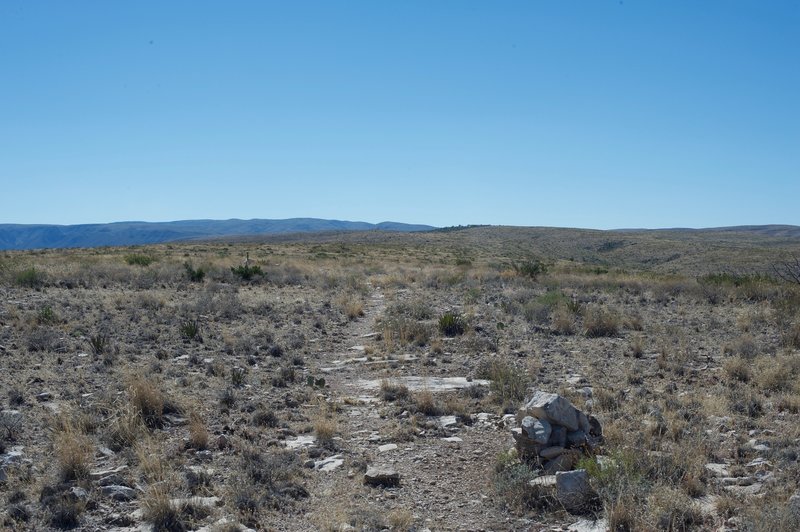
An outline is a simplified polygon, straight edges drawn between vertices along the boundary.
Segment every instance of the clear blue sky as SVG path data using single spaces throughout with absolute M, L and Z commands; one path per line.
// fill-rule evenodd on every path
M 800 222 L 800 1 L 782 1 L 462 1 L 105 2 L 4 0 L 0 4 L 0 223 L 85 223 L 130 220 L 319 217 L 377 222 L 387 220 L 445 225 L 477 223 L 605 228 L 733 225 Z

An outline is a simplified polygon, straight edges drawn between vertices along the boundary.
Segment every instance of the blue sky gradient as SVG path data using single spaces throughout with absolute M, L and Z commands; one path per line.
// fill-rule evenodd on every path
M 8 0 L 0 3 L 0 223 L 85 223 L 137 220 L 318 217 L 378 222 L 388 220 L 444 226 L 473 223 L 601 228 L 703 226 L 800 222 L 800 3 L 795 1 L 614 1 L 192 2 L 36 2 Z

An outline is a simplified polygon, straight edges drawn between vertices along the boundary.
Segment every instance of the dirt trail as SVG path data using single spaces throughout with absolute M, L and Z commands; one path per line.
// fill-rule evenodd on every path
M 326 378 L 325 397 L 341 407 L 337 416 L 339 439 L 333 452 L 345 459 L 340 470 L 319 473 L 317 496 L 323 497 L 328 508 L 341 508 L 347 516 L 357 507 L 379 516 L 409 514 L 420 529 L 443 530 L 487 530 L 518 529 L 520 524 L 503 513 L 493 499 L 492 472 L 495 456 L 510 446 L 507 432 L 497 429 L 497 415 L 469 426 L 459 423 L 445 429 L 437 425 L 439 418 L 422 416 L 415 423 L 409 420 L 411 415 L 396 405 L 379 399 L 377 390 L 361 390 L 354 384 L 360 379 L 378 379 L 397 374 L 407 368 L 397 361 L 382 363 L 382 355 L 366 355 L 361 346 L 368 345 L 377 319 L 387 307 L 386 296 L 378 289 L 373 289 L 366 301 L 364 315 L 347 325 L 342 335 L 334 341 L 329 351 L 320 354 L 314 371 Z M 402 475 L 399 488 L 341 488 L 344 476 L 360 485 L 366 465 L 389 466 Z M 420 368 L 408 367 L 406 372 L 416 373 Z

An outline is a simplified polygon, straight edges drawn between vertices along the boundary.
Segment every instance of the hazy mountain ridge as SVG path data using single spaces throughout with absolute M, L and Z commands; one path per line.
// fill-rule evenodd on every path
M 673 228 L 643 229 L 629 228 L 613 230 L 620 232 L 644 232 L 648 231 L 659 232 L 707 232 L 734 233 L 752 233 L 764 236 L 784 237 L 793 238 L 800 238 L 800 226 L 792 225 L 770 224 L 764 225 L 748 225 L 719 227 L 701 228 Z
M 265 219 L 195 220 L 186 220 L 166 222 L 149 222 L 131 221 L 100 224 L 58 225 L 37 224 L 33 225 L 13 224 L 0 224 L 0 250 L 113 246 L 151 244 L 211 237 L 334 231 L 365 231 L 372 230 L 405 232 L 432 230 L 432 226 L 417 224 L 407 224 L 387 221 L 376 224 L 371 223 L 310 218 L 293 218 L 276 220 Z

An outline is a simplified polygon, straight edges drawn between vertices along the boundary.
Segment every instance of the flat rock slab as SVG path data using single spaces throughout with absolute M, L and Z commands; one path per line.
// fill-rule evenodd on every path
M 335 455 L 325 459 L 314 462 L 314 469 L 321 471 L 326 472 L 332 471 L 343 465 L 344 461 L 341 455 Z
M 705 463 L 705 469 L 710 472 L 713 476 L 718 477 L 730 477 L 731 475 L 729 468 L 726 464 L 718 463 Z
M 755 483 L 745 486 L 734 485 L 728 486 L 724 486 L 726 490 L 741 496 L 752 496 L 757 494 L 761 491 L 763 487 L 763 483 Z
M 123 465 L 114 469 L 98 470 L 94 470 L 89 473 L 90 480 L 99 480 L 106 477 L 124 472 L 128 469 L 128 465 Z
M 376 486 L 393 487 L 399 485 L 400 479 L 399 473 L 390 467 L 382 466 L 369 466 L 364 476 L 364 482 L 369 485 Z
M 237 530 L 240 532 L 256 532 L 255 529 L 248 528 L 231 518 L 223 517 L 214 523 L 197 529 L 196 532 L 217 532 L 223 530 Z
M 315 444 L 316 438 L 313 436 L 300 435 L 290 440 L 286 440 L 284 443 L 287 448 L 294 450 L 312 446 Z
M 392 451 L 396 450 L 399 447 L 395 444 L 391 443 L 388 444 L 380 445 L 377 450 L 381 453 Z
M 218 497 L 213 496 L 209 497 L 199 497 L 177 498 L 170 500 L 170 505 L 174 508 L 183 508 L 187 506 L 201 507 L 206 508 L 211 508 L 222 505 L 223 501 Z
M 489 386 L 489 380 L 477 379 L 469 380 L 465 377 L 433 377 L 407 376 L 388 379 L 390 384 L 399 385 L 404 385 L 411 391 L 420 391 L 441 392 L 462 389 L 473 385 L 482 386 Z M 361 380 L 357 381 L 357 385 L 362 388 L 375 391 L 379 390 L 384 379 L 378 379 L 374 380 Z
M 456 416 L 441 416 L 436 419 L 436 423 L 442 428 L 454 427 L 458 425 L 458 421 Z
M 606 519 L 601 519 L 594 521 L 587 519 L 582 519 L 566 528 L 570 532 L 605 532 L 609 529 L 608 524 Z
M 101 493 L 105 496 L 118 501 L 128 501 L 137 497 L 137 491 L 127 486 L 117 485 L 108 485 L 100 488 Z

